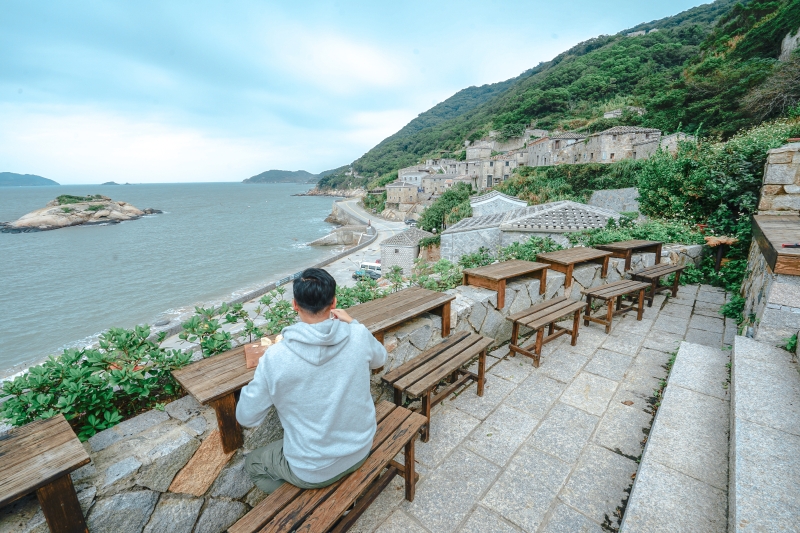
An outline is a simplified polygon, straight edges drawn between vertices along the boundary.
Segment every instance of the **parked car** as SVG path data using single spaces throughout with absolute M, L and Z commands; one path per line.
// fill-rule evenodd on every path
M 416 225 L 417 227 L 417 221 L 409 218 L 410 219 L 405 219 L 404 223 L 409 226 L 415 227 Z
M 361 262 L 358 269 L 353 274 L 353 279 L 362 279 L 366 277 L 377 280 L 381 277 L 381 267 L 380 263 L 376 262 L 375 263 L 369 262 Z

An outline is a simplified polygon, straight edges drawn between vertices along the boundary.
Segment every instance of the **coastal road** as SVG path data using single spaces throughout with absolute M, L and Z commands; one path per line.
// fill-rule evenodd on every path
M 324 267 L 336 280 L 338 285 L 351 286 L 355 284 L 352 275 L 362 261 L 375 262 L 380 258 L 380 242 L 408 228 L 403 222 L 388 221 L 379 218 L 363 209 L 360 204 L 358 198 L 337 202 L 342 210 L 361 219 L 370 221 L 372 225 L 378 232 L 378 237 L 370 245 Z

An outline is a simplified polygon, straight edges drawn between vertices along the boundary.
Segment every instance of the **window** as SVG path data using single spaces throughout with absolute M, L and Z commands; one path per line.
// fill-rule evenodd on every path
M 399 253 L 399 249 L 394 249 L 394 253 L 397 253 L 395 254 Z
M 602 152 L 601 155 L 601 159 L 604 160 L 607 158 L 607 154 L 606 152 Z
M 617 135 L 612 135 L 612 139 L 613 141 L 617 141 Z
M 593 159 L 594 154 L 592 153 L 590 153 L 590 160 L 594 160 Z
M 509 161 L 506 161 L 505 164 L 505 166 L 509 166 Z
M 493 167 L 493 161 L 490 161 L 489 166 L 492 167 Z
M 509 175 L 507 174 L 503 176 L 503 179 L 504 181 L 508 179 Z
M 614 160 L 615 156 L 615 154 L 613 153 L 610 154 L 610 159 L 613 160 Z

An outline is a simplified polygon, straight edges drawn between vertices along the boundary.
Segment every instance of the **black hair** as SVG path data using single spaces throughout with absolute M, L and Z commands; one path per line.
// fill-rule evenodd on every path
M 300 277 L 295 280 L 293 284 L 293 289 L 294 299 L 298 306 L 308 313 L 317 314 L 332 304 L 335 297 L 336 287 L 336 281 L 328 272 L 322 269 L 314 268 L 310 268 L 303 271 Z

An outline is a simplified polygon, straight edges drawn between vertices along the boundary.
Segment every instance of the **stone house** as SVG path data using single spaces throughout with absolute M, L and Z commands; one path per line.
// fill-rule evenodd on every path
M 528 143 L 527 166 L 547 166 L 566 161 L 562 161 L 558 154 L 575 144 L 586 139 L 586 135 L 570 132 L 566 132 L 544 137 L 532 142 Z
M 403 275 L 410 275 L 413 268 L 414 261 L 419 255 L 419 241 L 424 238 L 433 236 L 433 234 L 417 228 L 411 228 L 380 243 L 381 251 L 381 267 L 384 277 L 394 265 L 403 268 Z
M 387 198 L 386 202 L 389 204 L 412 204 L 418 202 L 419 185 L 405 181 L 397 181 L 386 185 Z
M 492 155 L 493 144 L 487 141 L 477 141 L 466 147 L 466 160 L 487 159 Z
M 422 180 L 422 191 L 426 196 L 435 195 L 440 195 L 448 189 L 460 182 L 468 183 L 472 186 L 474 181 L 470 176 L 466 175 L 440 174 L 435 174 L 427 177 Z
M 533 236 L 550 238 L 561 245 L 569 246 L 569 242 L 565 234 L 583 230 L 605 227 L 609 219 L 619 220 L 620 214 L 610 210 L 565 200 L 464 219 L 442 232 L 440 250 L 442 258 L 455 262 L 463 255 L 476 252 L 483 247 L 493 252 L 514 242 L 523 242 Z
M 659 148 L 663 149 L 673 154 L 677 153 L 679 143 L 689 141 L 694 142 L 696 137 L 680 132 L 669 135 L 642 141 L 633 144 L 633 159 L 647 159 L 656 153 Z
M 661 131 L 657 129 L 626 126 L 620 126 L 587 136 L 583 141 L 574 143 L 554 155 L 555 164 L 566 163 L 574 164 L 581 163 L 600 163 L 607 164 L 616 162 L 621 160 L 634 158 L 634 144 L 650 141 L 658 142 L 661 136 Z
M 528 203 L 518 198 L 506 195 L 498 191 L 491 191 L 483 195 L 470 197 L 470 202 L 473 217 L 505 212 L 526 207 Z

